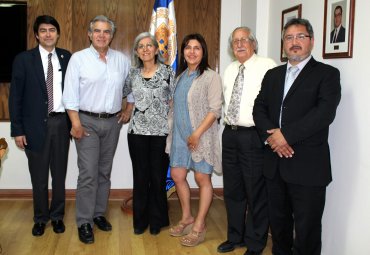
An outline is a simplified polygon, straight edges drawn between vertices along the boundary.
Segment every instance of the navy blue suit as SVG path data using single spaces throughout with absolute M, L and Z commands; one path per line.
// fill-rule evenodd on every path
M 52 117 L 48 115 L 48 99 L 44 72 L 39 47 L 35 48 L 21 53 L 17 55 L 13 63 L 12 79 L 10 89 L 9 104 L 9 108 L 11 124 L 11 137 L 26 136 L 27 143 L 25 150 L 27 156 L 33 189 L 34 209 L 34 222 L 46 223 L 49 219 L 56 220 L 62 219 L 64 215 L 65 197 L 65 180 L 67 165 L 69 145 L 69 136 L 70 124 L 67 113 Z M 71 56 L 70 52 L 64 49 L 56 48 L 56 52 L 60 64 L 62 75 L 62 88 L 63 90 L 64 78 L 68 63 Z M 53 194 L 50 210 L 48 203 L 48 186 L 49 166 L 51 170 Z

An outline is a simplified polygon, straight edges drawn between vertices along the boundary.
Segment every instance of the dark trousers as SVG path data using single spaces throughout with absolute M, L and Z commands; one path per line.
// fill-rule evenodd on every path
M 272 251 L 274 255 L 321 255 L 321 233 L 322 227 L 321 223 L 325 202 L 326 187 L 313 187 L 287 183 L 281 178 L 278 171 L 272 180 L 266 179 L 268 194 L 269 214 L 271 231 L 272 233 L 273 247 Z M 295 231 L 295 237 L 293 237 L 293 227 Z
M 50 220 L 63 220 L 65 209 L 65 182 L 67 167 L 69 144 L 69 131 L 66 117 L 64 113 L 48 119 L 47 133 L 44 146 L 42 150 L 37 152 L 28 150 L 26 148 L 25 152 L 27 156 L 32 185 L 33 193 L 34 222 L 41 223 L 46 223 Z M 48 192 L 49 170 L 50 169 L 52 181 L 52 196 L 49 210 Z
M 168 211 L 166 189 L 166 178 L 169 165 L 169 160 L 168 156 L 165 152 L 166 140 L 166 136 L 156 136 L 144 135 L 128 134 L 128 143 L 130 156 L 132 161 L 133 173 L 133 224 L 134 228 L 145 229 L 149 224 L 151 228 L 160 228 L 169 225 Z
M 267 243 L 268 223 L 267 197 L 264 178 L 262 173 L 263 165 L 263 153 L 264 147 L 255 129 L 254 128 L 238 130 L 233 130 L 225 128 L 222 137 L 222 156 L 224 189 L 224 197 L 227 214 L 228 228 L 227 236 L 229 241 L 236 242 L 244 242 L 249 249 L 256 251 L 263 250 Z

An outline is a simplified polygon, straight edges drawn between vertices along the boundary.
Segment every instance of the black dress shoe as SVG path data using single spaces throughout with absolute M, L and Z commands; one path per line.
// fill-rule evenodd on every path
M 107 220 L 104 216 L 98 216 L 100 217 L 96 217 L 93 219 L 95 226 L 96 224 L 98 228 L 103 231 L 110 231 L 112 230 L 112 226 Z
M 83 224 L 78 228 L 79 240 L 84 243 L 87 244 L 95 243 L 94 242 L 94 236 L 91 225 L 88 223 L 84 223 L 86 224 Z
M 249 249 L 243 254 L 246 255 L 261 255 L 262 253 L 262 251 L 257 251 L 249 250 Z
M 145 232 L 145 228 L 134 228 L 134 234 L 136 235 L 140 235 L 144 233 Z
M 150 230 L 149 229 L 151 235 L 158 235 L 160 232 L 160 228 L 155 227 L 151 227 Z
M 64 233 L 65 231 L 65 226 L 63 222 L 63 220 L 54 220 L 56 221 L 52 221 L 51 223 L 53 227 L 53 231 L 56 233 Z
M 217 251 L 220 253 L 224 253 L 233 251 L 234 249 L 238 247 L 242 247 L 246 245 L 243 242 L 235 243 L 228 240 L 226 240 L 226 241 L 222 243 L 218 246 Z
M 32 229 L 32 235 L 35 236 L 42 236 L 44 233 L 45 228 L 46 224 L 44 223 L 35 223 Z

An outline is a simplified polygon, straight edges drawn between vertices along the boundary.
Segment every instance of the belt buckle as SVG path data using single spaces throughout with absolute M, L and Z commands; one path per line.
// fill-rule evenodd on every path
M 98 118 L 102 119 L 106 119 L 108 114 L 106 113 L 99 113 L 98 116 Z
M 236 125 L 230 125 L 232 130 L 237 130 L 238 128 L 238 126 Z

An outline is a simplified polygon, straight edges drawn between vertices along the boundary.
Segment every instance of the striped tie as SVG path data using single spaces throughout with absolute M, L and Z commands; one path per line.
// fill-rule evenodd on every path
M 49 53 L 48 56 L 48 68 L 47 72 L 46 85 L 48 97 L 48 113 L 52 112 L 53 110 L 53 67 L 51 59 L 52 55 L 52 53 Z

